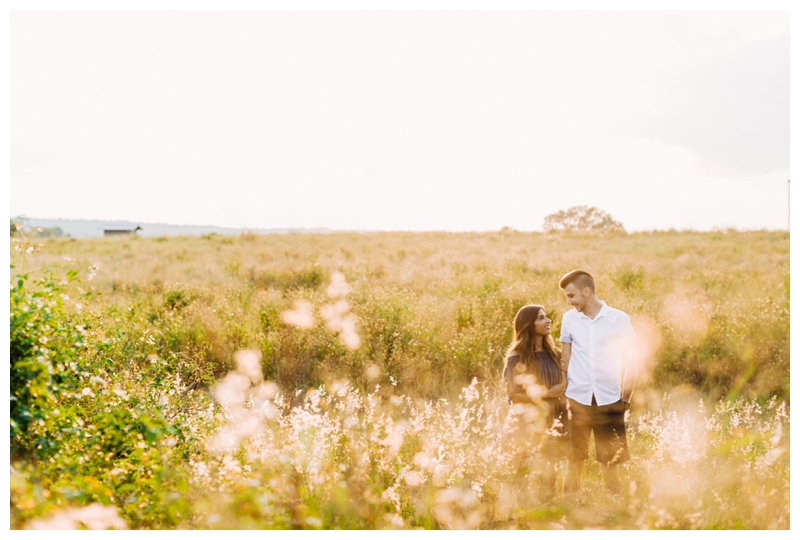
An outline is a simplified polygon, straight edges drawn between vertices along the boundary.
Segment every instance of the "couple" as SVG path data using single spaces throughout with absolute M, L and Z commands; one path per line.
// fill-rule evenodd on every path
M 567 440 L 570 469 L 565 485 L 565 491 L 576 490 L 580 485 L 580 479 L 589 451 L 590 433 L 594 432 L 597 460 L 600 464 L 607 489 L 616 495 L 621 489 L 616 465 L 629 459 L 624 420 L 625 413 L 629 408 L 637 374 L 636 363 L 627 361 L 630 342 L 636 338 L 628 314 L 608 306 L 597 298 L 593 276 L 581 269 L 567 273 L 560 281 L 559 285 L 573 309 L 563 315 L 560 340 L 563 349 L 557 348 L 550 334 L 550 322 L 542 306 L 532 305 L 522 307 L 514 318 L 514 339 L 507 352 L 503 375 L 507 383 L 511 402 L 518 403 L 533 402 L 524 385 L 533 376 L 537 384 L 548 389 L 540 396 L 550 407 L 548 431 L 552 438 Z M 548 460 L 558 459 L 553 451 L 555 440 L 551 439 L 546 446 Z

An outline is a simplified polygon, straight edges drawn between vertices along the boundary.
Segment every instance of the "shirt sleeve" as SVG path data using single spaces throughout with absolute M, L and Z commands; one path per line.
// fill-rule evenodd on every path
M 568 320 L 569 322 L 568 311 L 562 318 L 562 320 L 559 340 L 563 343 L 572 343 L 572 337 L 570 333 L 569 325 Z

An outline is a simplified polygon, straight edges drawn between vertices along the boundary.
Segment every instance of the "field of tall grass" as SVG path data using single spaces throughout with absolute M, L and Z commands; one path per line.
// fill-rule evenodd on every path
M 789 234 L 780 232 L 662 232 L 612 236 L 524 233 L 507 230 L 491 233 L 392 233 L 174 238 L 12 239 L 11 326 L 11 528 L 83 527 L 197 528 L 789 528 Z M 515 312 L 529 302 L 546 306 L 556 336 L 567 305 L 557 284 L 561 275 L 580 266 L 595 275 L 599 298 L 631 315 L 641 346 L 642 372 L 628 419 L 632 460 L 622 468 L 622 496 L 605 493 L 597 464 L 590 456 L 580 492 L 562 493 L 566 461 L 558 465 L 556 490 L 547 489 L 541 449 L 543 416 L 539 407 L 508 406 L 500 374 Z

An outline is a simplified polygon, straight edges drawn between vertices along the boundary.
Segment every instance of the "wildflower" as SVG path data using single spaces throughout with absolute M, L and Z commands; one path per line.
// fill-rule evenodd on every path
M 404 441 L 405 431 L 408 423 L 404 421 L 397 424 L 389 423 L 386 428 L 387 434 L 385 438 L 380 443 L 388 447 L 388 455 L 393 458 L 397 455 Z
M 98 503 L 94 503 L 79 509 L 71 508 L 57 512 L 45 521 L 39 520 L 32 521 L 27 528 L 31 530 L 73 530 L 82 525 L 91 530 L 127 529 L 127 524 L 119 515 L 116 507 L 103 505 Z
M 221 382 L 217 385 L 213 391 L 213 396 L 221 405 L 227 407 L 244 405 L 245 397 L 244 391 L 250 387 L 250 381 L 248 377 L 235 372 L 225 376 Z
M 296 301 L 292 310 L 284 311 L 281 315 L 282 320 L 287 324 L 300 328 L 307 329 L 313 327 L 314 323 L 313 310 L 312 305 L 307 301 L 301 300 Z
M 396 529 L 400 529 L 407 527 L 403 519 L 400 514 L 394 513 L 391 514 L 387 514 L 384 516 L 387 524 Z
M 309 526 L 315 528 L 321 528 L 323 524 L 322 520 L 316 517 L 312 516 L 309 516 L 305 518 L 305 523 Z
M 242 374 L 248 377 L 253 385 L 260 383 L 262 379 L 261 360 L 261 353 L 259 350 L 243 350 L 235 353 L 234 358 L 237 364 L 237 371 Z
M 474 377 L 469 387 L 462 389 L 462 398 L 464 399 L 465 403 L 469 403 L 478 399 L 479 394 L 477 388 L 478 381 L 476 377 Z
M 480 525 L 481 519 L 480 513 L 476 511 L 469 511 L 479 502 L 476 494 L 470 489 L 462 489 L 454 487 L 439 491 L 436 495 L 434 502 L 434 516 L 442 523 L 453 528 L 460 529 L 470 529 L 475 528 Z M 469 512 L 464 518 L 461 513 L 466 513 Z
M 355 350 L 359 348 L 361 343 L 356 328 L 356 321 L 355 316 L 350 313 L 351 304 L 343 297 L 350 291 L 343 275 L 339 273 L 335 273 L 332 277 L 332 281 L 327 290 L 329 297 L 335 301 L 322 307 L 320 313 L 325 321 L 326 328 L 330 331 L 339 333 L 340 340 L 345 347 L 351 350 Z
M 346 283 L 345 276 L 339 272 L 335 272 L 331 277 L 331 283 L 326 290 L 328 296 L 333 299 L 341 298 L 347 295 L 350 290 L 350 286 Z
M 406 484 L 412 487 L 418 486 L 424 482 L 424 477 L 421 472 L 415 471 L 410 471 L 405 474 L 403 478 Z
M 266 381 L 260 385 L 257 396 L 264 400 L 271 400 L 275 398 L 278 393 L 279 389 L 275 383 L 270 381 Z
M 373 364 L 370 364 L 367 368 L 365 373 L 368 379 L 377 379 L 380 375 L 380 369 L 377 365 Z
M 400 498 L 394 486 L 392 486 L 384 491 L 382 494 L 382 498 L 387 501 L 392 503 L 399 512 L 401 511 L 400 502 Z

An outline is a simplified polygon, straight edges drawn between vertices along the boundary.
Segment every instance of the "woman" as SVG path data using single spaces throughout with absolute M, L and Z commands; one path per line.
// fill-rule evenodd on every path
M 548 436 L 543 446 L 543 453 L 553 466 L 549 467 L 546 483 L 552 486 L 555 480 L 554 462 L 565 452 L 567 413 L 563 397 L 567 386 L 566 374 L 561 361 L 561 350 L 557 348 L 551 335 L 550 320 L 547 316 L 543 307 L 536 305 L 525 305 L 515 315 L 513 340 L 507 351 L 503 375 L 508 387 L 509 400 L 513 403 L 530 403 L 543 401 L 548 405 L 547 430 Z M 535 383 L 541 387 L 539 392 L 530 392 L 536 399 L 532 398 L 526 388 Z

